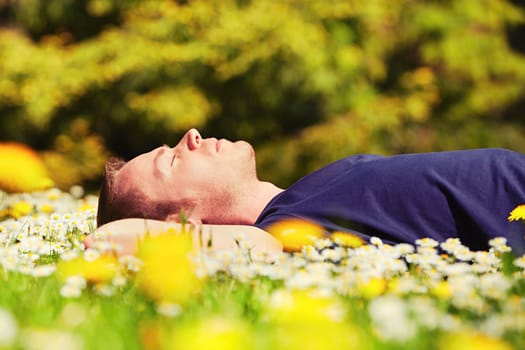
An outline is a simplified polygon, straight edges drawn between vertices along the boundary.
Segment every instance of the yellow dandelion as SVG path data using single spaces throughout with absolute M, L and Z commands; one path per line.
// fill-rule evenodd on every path
M 357 235 L 346 232 L 337 231 L 333 233 L 330 237 L 333 242 L 344 247 L 351 248 L 356 248 L 361 246 L 365 243 L 363 239 Z
M 217 316 L 213 316 L 196 322 L 187 322 L 174 329 L 168 337 L 168 341 L 169 349 L 177 350 L 178 349 L 217 350 L 243 350 L 253 348 L 254 335 L 249 325 L 243 320 L 231 317 Z
M 153 350 L 162 349 L 161 344 L 163 336 L 162 327 L 156 322 L 152 322 L 144 321 L 140 323 L 139 334 L 140 341 L 143 349 L 148 350 Z
M 35 151 L 28 147 L 22 144 L 11 142 L 0 143 L 0 189 L 9 192 L 27 192 L 41 190 L 51 187 L 53 183 L 48 174 L 43 162 Z
M 55 210 L 55 209 L 52 205 L 48 204 L 42 204 L 39 209 L 39 212 L 47 214 L 50 214 L 54 212 Z
M 388 278 L 386 285 L 386 290 L 388 290 L 389 294 L 397 295 L 399 296 L 404 294 L 404 290 L 401 288 L 401 284 L 399 278 L 397 277 L 393 277 L 389 279 Z
M 386 279 L 382 278 L 370 278 L 362 283 L 358 284 L 358 292 L 360 296 L 367 299 L 371 299 L 377 297 L 381 295 L 386 291 L 387 287 L 387 283 Z
M 293 350 L 316 349 L 361 349 L 366 348 L 359 335 L 359 330 L 347 319 L 345 308 L 338 298 L 334 296 L 321 295 L 312 291 L 302 290 L 282 290 L 275 293 L 269 301 L 266 310 L 266 318 L 275 328 L 275 332 L 271 335 L 274 345 L 270 348 Z
M 62 193 L 58 190 L 54 188 L 48 191 L 47 191 L 46 195 L 49 200 L 54 201 L 60 198 L 60 197 Z
M 190 255 L 192 248 L 191 236 L 183 231 L 179 233 L 172 230 L 153 236 L 147 237 L 140 245 L 138 251 L 138 257 L 144 264 L 136 276 L 137 283 L 140 289 L 149 297 L 158 302 L 184 303 L 193 295 L 200 290 L 201 282 L 195 274 Z
M 84 212 L 97 209 L 91 204 L 86 202 L 84 202 L 78 209 L 79 211 Z
M 318 225 L 308 221 L 297 219 L 290 219 L 278 222 L 268 227 L 268 232 L 271 234 L 283 244 L 283 250 L 287 252 L 297 252 L 301 251 L 302 247 L 306 245 L 312 245 L 319 239 L 323 238 L 325 235 L 323 228 Z
M 4 219 L 5 218 L 10 216 L 11 215 L 10 213 L 10 209 L 8 208 L 4 208 L 0 210 L 0 220 Z
M 81 276 L 85 278 L 87 282 L 94 284 L 107 283 L 111 281 L 117 274 L 119 267 L 118 261 L 116 257 L 112 255 L 104 255 L 92 260 L 87 260 L 83 257 L 79 257 L 68 261 L 61 260 L 57 266 L 57 274 L 64 279 L 73 276 Z
M 313 291 L 305 290 L 295 290 L 291 291 L 283 290 L 275 293 L 268 304 L 267 313 L 268 318 L 274 322 L 282 325 L 287 324 L 307 323 L 316 324 L 337 323 L 343 321 L 342 314 L 338 312 L 343 308 L 338 299 L 334 296 L 316 295 Z
M 446 281 L 441 281 L 435 285 L 430 289 L 430 293 L 438 298 L 438 299 L 443 300 L 449 300 L 452 295 L 452 290 L 448 282 Z
M 490 337 L 484 334 L 472 331 L 464 331 L 462 332 L 456 332 L 444 335 L 438 342 L 438 349 L 441 350 L 512 350 L 512 346 L 503 340 L 501 339 Z
M 515 221 L 524 220 L 525 222 L 525 204 L 521 204 L 523 205 L 519 205 L 514 209 L 512 210 L 508 218 L 509 221 Z
M 29 215 L 33 210 L 33 205 L 26 201 L 18 201 L 12 205 L 9 211 L 9 213 L 12 217 L 16 218 L 20 218 L 20 217 Z

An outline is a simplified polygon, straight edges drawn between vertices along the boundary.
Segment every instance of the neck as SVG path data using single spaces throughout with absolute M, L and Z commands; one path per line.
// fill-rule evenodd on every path
M 283 190 L 272 183 L 258 180 L 253 186 L 250 186 L 250 191 L 245 191 L 240 197 L 232 211 L 232 224 L 253 225 L 256 221 L 258 217 L 266 206 L 275 196 L 283 191 Z

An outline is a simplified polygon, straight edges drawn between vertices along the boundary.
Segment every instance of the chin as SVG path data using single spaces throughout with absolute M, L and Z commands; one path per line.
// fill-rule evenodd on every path
M 241 140 L 242 141 L 236 141 L 234 144 L 243 149 L 243 154 L 244 156 L 244 151 L 246 151 L 246 156 L 248 156 L 250 158 L 255 158 L 255 152 L 253 146 L 249 143 L 245 141 Z
M 242 151 L 240 155 L 240 159 L 241 163 L 247 166 L 251 171 L 255 171 L 255 151 L 252 145 L 249 143 L 245 141 L 238 141 L 234 143 L 240 147 L 238 148 L 243 150 Z

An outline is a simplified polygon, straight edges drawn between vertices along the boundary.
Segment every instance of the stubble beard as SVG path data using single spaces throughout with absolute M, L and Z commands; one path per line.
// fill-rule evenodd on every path
M 235 174 L 225 182 L 223 187 L 215 193 L 215 200 L 211 203 L 213 210 L 212 209 L 213 224 L 240 224 L 244 223 L 240 220 L 239 213 L 243 213 L 242 203 L 242 199 L 246 197 L 253 189 L 254 184 L 257 180 L 256 171 L 256 167 L 253 149 L 250 144 L 250 152 L 240 163 L 246 165 L 234 170 L 239 173 Z
M 237 141 L 244 149 L 240 150 L 239 157 L 234 163 L 240 165 L 231 169 L 230 177 L 225 179 L 221 186 L 216 187 L 208 199 L 208 203 L 203 203 L 208 209 L 208 214 L 205 222 L 211 224 L 240 224 L 238 213 L 242 212 L 241 203 L 243 198 L 253 189 L 251 188 L 257 180 L 255 156 L 255 152 L 251 144 L 245 141 Z
M 256 165 L 256 156 L 255 151 L 252 145 L 247 142 L 243 141 L 240 142 L 245 142 L 248 149 L 246 154 L 246 158 L 242 161 L 245 162 L 246 166 L 245 170 L 247 175 L 248 176 L 252 178 L 257 178 Z

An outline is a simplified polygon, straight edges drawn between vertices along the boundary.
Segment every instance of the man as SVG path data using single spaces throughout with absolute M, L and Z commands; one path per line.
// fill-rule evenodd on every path
M 374 155 L 356 155 L 337 161 L 301 179 L 286 190 L 258 179 L 255 167 L 255 155 L 251 145 L 243 141 L 233 142 L 211 138 L 203 139 L 197 130 L 191 128 L 174 148 L 164 146 L 139 156 L 126 163 L 122 161 L 109 161 L 106 171 L 106 180 L 101 192 L 97 221 L 100 230 L 111 232 L 113 240 L 122 245 L 125 252 L 133 252 L 137 239 L 147 231 L 161 231 L 173 223 L 184 221 L 201 225 L 206 235 L 212 235 L 214 247 L 226 248 L 235 247 L 234 235 L 241 231 L 253 242 L 256 250 L 271 251 L 280 250 L 280 244 L 264 231 L 273 224 L 285 219 L 296 218 L 312 221 L 323 226 L 327 232 L 341 230 L 354 233 L 365 239 L 376 236 L 389 243 L 407 242 L 412 244 L 417 238 L 428 237 L 441 241 L 449 237 L 457 237 L 466 245 L 474 249 L 486 249 L 488 240 L 493 237 L 503 236 L 518 254 L 525 252 L 524 227 L 518 223 L 509 223 L 507 217 L 512 209 L 525 202 L 525 155 L 507 150 L 493 149 L 412 154 L 385 157 Z

